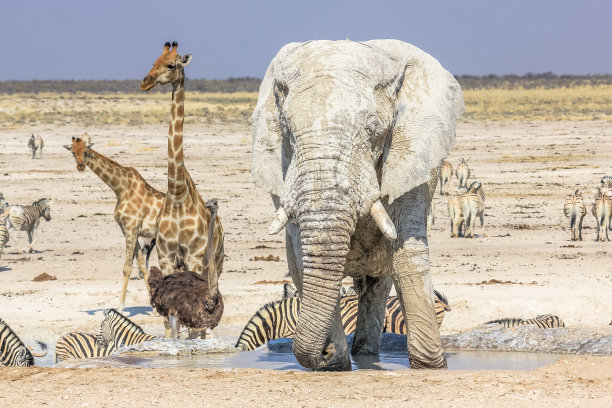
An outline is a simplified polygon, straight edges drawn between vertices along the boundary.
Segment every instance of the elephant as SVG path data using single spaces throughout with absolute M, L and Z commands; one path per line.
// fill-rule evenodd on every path
M 393 283 L 400 298 L 408 333 L 409 365 L 414 368 L 447 368 L 435 315 L 433 290 L 430 276 L 426 216 L 437 182 L 439 166 L 455 144 L 455 123 L 464 111 L 462 91 L 454 77 L 434 58 L 413 45 L 397 40 L 375 40 L 363 42 L 322 40 L 286 44 L 272 60 L 261 84 L 257 103 L 252 116 L 252 181 L 271 195 L 276 211 L 268 232 L 273 235 L 285 228 L 288 269 L 302 300 L 293 346 L 295 357 L 302 366 L 317 370 L 351 370 L 351 361 L 338 310 L 341 284 L 343 277 L 353 277 L 359 298 L 358 319 L 351 354 L 378 354 L 384 321 L 386 300 Z

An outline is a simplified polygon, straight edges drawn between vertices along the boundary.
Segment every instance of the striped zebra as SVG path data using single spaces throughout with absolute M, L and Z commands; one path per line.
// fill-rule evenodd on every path
M 455 175 L 459 180 L 459 186 L 462 187 L 467 187 L 467 181 L 470 176 L 470 170 L 466 160 L 463 158 L 461 158 L 459 163 L 455 171 Z
M 453 173 L 453 169 L 452 164 L 448 161 L 444 160 L 441 165 L 439 174 L 440 188 L 440 195 L 449 194 L 450 184 L 452 177 Z
M 36 158 L 36 153 L 38 150 L 39 154 L 39 157 L 42 158 L 42 151 L 44 144 L 42 137 L 38 136 L 34 136 L 34 134 L 32 134 L 30 139 L 28 141 L 28 147 L 31 152 L 32 156 L 32 160 Z
M 608 227 L 612 218 L 612 189 L 606 189 L 598 188 L 597 191 L 595 201 L 592 207 L 592 213 L 596 219 L 597 227 L 597 237 L 596 241 L 609 241 L 608 232 Z
M 479 218 L 483 236 L 485 235 L 484 228 L 485 193 L 482 184 L 477 181 L 473 181 L 461 201 L 463 216 L 465 220 L 465 232 L 464 236 L 467 238 L 474 238 L 474 229 L 476 221 L 476 218 Z
M 117 348 L 133 345 L 156 338 L 157 336 L 150 335 L 145 333 L 142 328 L 114 309 L 104 309 L 104 319 L 101 325 L 101 330 L 98 336 L 98 342 L 99 346 L 108 346 L 111 342 Z
M 47 344 L 37 341 L 38 344 L 45 353 L 34 353 L 31 348 L 25 345 L 3 319 L 0 317 L 0 359 L 1 365 L 10 366 L 30 367 L 34 365 L 34 357 L 44 357 L 47 353 Z
M 564 213 L 566 217 L 570 219 L 571 237 L 572 241 L 582 240 L 582 227 L 583 219 L 586 213 L 586 206 L 584 202 L 582 192 L 578 190 L 571 194 L 565 199 L 564 208 Z
M 607 195 L 611 197 L 612 197 L 612 176 L 603 176 L 601 180 L 601 188 L 607 190 Z M 609 223 L 609 229 L 612 230 L 612 217 Z
M 429 207 L 427 213 L 426 218 L 427 234 L 430 235 L 431 231 L 432 228 L 435 223 L 435 201 L 432 199 Z
M 258 310 L 246 324 L 237 342 L 235 347 L 247 351 L 251 351 L 268 342 L 280 338 L 293 338 L 296 329 L 300 306 L 300 297 L 292 296 L 281 300 L 268 303 Z M 388 297 L 386 308 L 384 328 L 383 332 L 393 333 L 406 335 L 406 328 L 398 296 Z M 356 329 L 358 306 L 358 297 L 355 293 L 340 297 L 340 315 L 346 335 L 353 333 Z M 436 317 L 437 322 L 440 326 L 444 317 L 444 311 L 450 309 L 446 298 L 434 289 Z M 285 293 L 292 293 L 287 291 L 285 286 Z
M 56 364 L 62 360 L 90 358 L 99 358 L 109 356 L 115 349 L 114 343 L 105 343 L 98 333 L 97 335 L 86 333 L 76 332 L 72 332 L 64 335 L 56 342 L 55 355 Z
M 516 327 L 526 325 L 535 325 L 540 328 L 545 329 L 555 328 L 560 327 L 565 327 L 564 323 L 558 316 L 549 314 L 539 315 L 534 318 L 530 319 L 510 318 L 506 318 L 490 321 L 484 324 L 499 324 L 507 328 Z
M 459 237 L 463 236 L 462 229 L 464 230 L 465 225 L 465 221 L 462 204 L 464 197 L 467 192 L 467 187 L 459 187 L 456 193 L 449 197 L 447 205 L 448 214 L 450 219 L 451 227 L 451 238 Z
M 5 222 L 8 228 L 14 229 L 18 231 L 27 231 L 29 246 L 29 252 L 33 253 L 34 230 L 39 226 L 40 218 L 44 218 L 46 221 L 50 221 L 51 217 L 50 213 L 51 209 L 51 201 L 45 198 L 43 198 L 28 206 L 12 205 L 8 210 L 8 216 Z

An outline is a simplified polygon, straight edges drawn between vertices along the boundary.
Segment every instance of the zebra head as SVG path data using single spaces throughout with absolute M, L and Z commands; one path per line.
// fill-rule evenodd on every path
M 107 318 L 105 312 L 105 320 L 102 321 L 101 326 L 100 332 L 96 338 L 96 342 L 97 346 L 103 348 L 108 346 L 108 344 L 113 342 L 113 335 L 111 325 Z
M 22 345 L 16 352 L 15 357 L 15 366 L 25 367 L 29 367 L 34 365 L 34 359 L 32 355 L 26 347 Z
M 37 207 L 39 210 L 40 214 L 46 221 L 50 221 L 51 220 L 50 209 L 51 203 L 47 198 L 43 198 L 33 203 L 33 205 Z

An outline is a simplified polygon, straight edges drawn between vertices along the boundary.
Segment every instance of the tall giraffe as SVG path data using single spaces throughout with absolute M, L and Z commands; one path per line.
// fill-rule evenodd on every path
M 113 190 L 117 198 L 117 202 L 114 212 L 114 217 L 126 240 L 125 259 L 123 269 L 123 284 L 120 299 L 120 310 L 124 310 L 126 292 L 134 258 L 136 255 L 139 270 L 144 277 L 148 290 L 148 273 L 143 255 L 137 237 L 154 238 L 156 234 L 156 223 L 164 198 L 164 194 L 151 187 L 134 168 L 123 166 L 97 152 L 86 145 L 84 140 L 72 137 L 72 145 L 63 146 L 72 152 L 77 162 L 77 170 L 82 172 L 88 167 Z
M 183 147 L 183 132 L 185 92 L 184 87 L 185 76 L 184 67 L 188 65 L 193 57 L 189 54 L 181 57 L 177 52 L 178 44 L 173 41 L 172 46 L 167 42 L 160 57 L 155 62 L 152 68 L 141 83 L 141 90 L 147 91 L 159 84 L 172 84 L 172 100 L 171 117 L 168 135 L 168 190 L 158 217 L 156 243 L 160 267 L 165 276 L 184 266 L 186 270 L 198 272 L 208 281 L 210 292 L 204 295 L 207 308 L 216 308 L 218 304 L 218 277 L 222 270 L 224 254 L 224 233 L 219 217 L 215 215 L 212 238 L 209 243 L 208 232 L 211 213 L 207 208 L 184 164 Z M 211 267 L 204 259 L 207 250 L 213 251 L 215 268 Z M 166 324 L 167 334 L 170 327 Z

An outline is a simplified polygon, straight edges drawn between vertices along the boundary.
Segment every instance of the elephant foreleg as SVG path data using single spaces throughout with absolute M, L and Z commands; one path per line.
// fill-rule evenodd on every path
M 407 344 L 411 368 L 447 368 L 446 360 L 442 349 L 440 333 L 437 325 L 434 304 L 433 288 L 430 276 L 429 255 L 424 216 L 426 212 L 428 203 L 431 198 L 426 183 L 397 198 L 391 207 L 393 219 L 398 230 L 398 237 L 394 243 L 392 274 L 404 315 L 407 331 Z
M 364 278 L 365 284 L 362 290 L 358 291 L 359 298 L 357 320 L 354 338 L 351 350 L 351 354 L 377 354 L 379 350 L 381 335 L 383 331 L 386 311 L 386 303 L 392 284 L 390 277 L 380 277 L 374 278 L 369 276 Z

